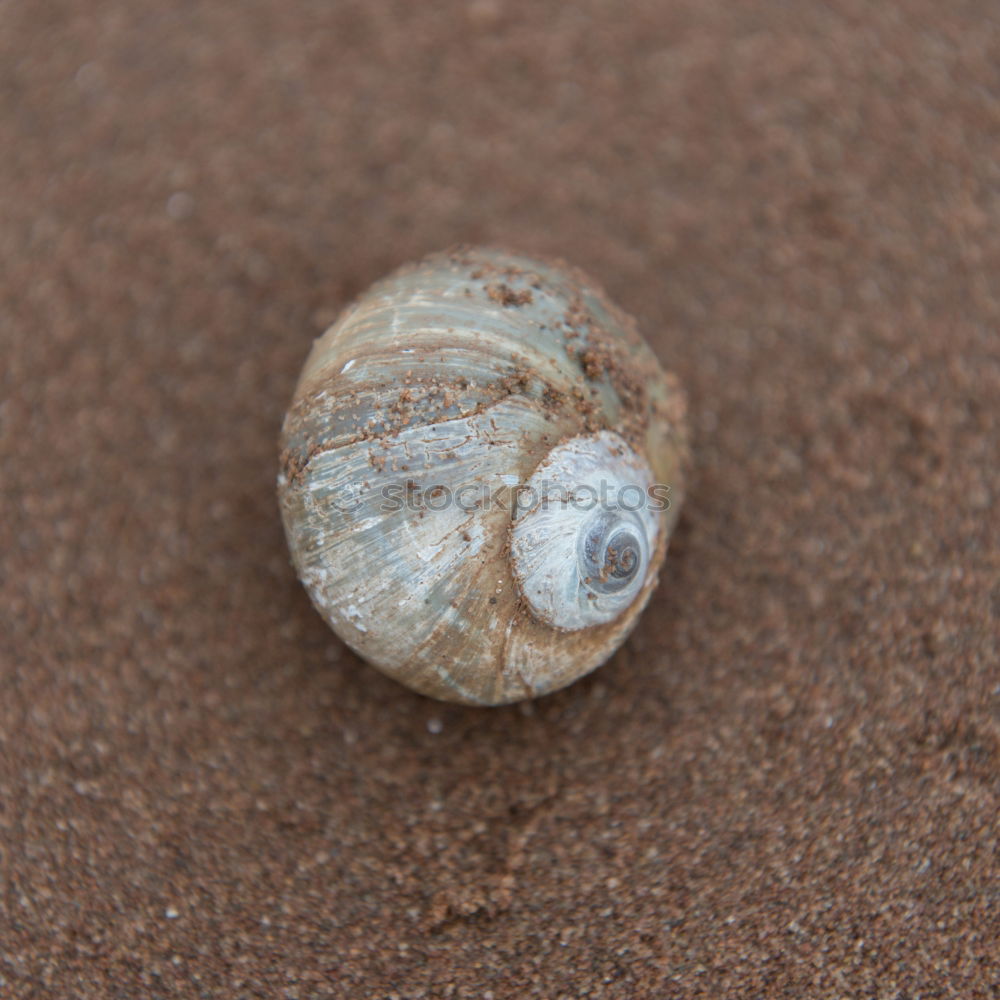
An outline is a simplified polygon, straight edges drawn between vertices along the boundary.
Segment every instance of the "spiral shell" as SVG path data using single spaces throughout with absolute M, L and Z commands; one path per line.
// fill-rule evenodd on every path
M 346 644 L 383 671 L 426 695 L 469 704 L 500 704 L 556 690 L 601 664 L 623 641 L 651 594 L 682 495 L 686 441 L 683 394 L 636 332 L 633 323 L 578 272 L 563 266 L 485 249 L 463 249 L 430 257 L 375 284 L 313 345 L 283 426 L 279 499 L 293 562 L 317 609 Z
M 511 536 L 511 561 L 520 592 L 536 618 L 557 629 L 573 630 L 611 623 L 633 603 L 645 583 L 645 570 L 653 560 L 660 521 L 647 502 L 653 484 L 649 468 L 618 435 L 604 430 L 598 434 L 575 437 L 553 449 L 532 474 L 513 520 Z M 599 492 L 604 485 L 606 497 L 602 502 Z M 630 489 L 638 496 L 625 496 Z

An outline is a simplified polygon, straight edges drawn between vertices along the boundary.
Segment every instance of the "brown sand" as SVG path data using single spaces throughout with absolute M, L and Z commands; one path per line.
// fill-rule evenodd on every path
M 995 2 L 474 1 L 466 4 L 252 0 L 239 4 L 0 2 L 0 594 L 3 634 L 0 670 L 0 995 L 7 997 L 569 998 L 698 997 L 988 997 L 1000 994 L 997 842 L 1000 672 L 1000 20 Z M 570 259 L 602 280 L 690 389 L 696 467 L 662 587 L 628 646 L 593 677 L 533 705 L 490 711 L 443 706 L 411 694 L 354 659 L 324 626 L 290 571 L 274 498 L 278 426 L 310 341 L 354 293 L 398 263 L 458 241 L 488 241 Z

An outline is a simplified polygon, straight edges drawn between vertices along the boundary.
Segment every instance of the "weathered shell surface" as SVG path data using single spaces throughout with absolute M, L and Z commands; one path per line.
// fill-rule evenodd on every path
M 497 705 L 559 689 L 604 661 L 626 636 L 652 592 L 682 494 L 682 469 L 686 448 L 683 395 L 623 314 L 574 269 L 490 250 L 466 249 L 430 257 L 374 285 L 312 347 L 283 427 L 279 498 L 293 561 L 316 607 L 341 638 L 363 657 L 417 691 L 446 700 Z M 671 505 L 665 510 L 578 511 L 558 502 L 524 509 L 510 491 L 547 478 L 570 483 L 578 460 L 580 481 L 669 485 Z M 590 534 L 574 542 L 569 519 Z M 580 578 L 575 580 L 570 551 L 579 556 Z M 585 571 L 587 560 L 596 561 L 597 575 Z

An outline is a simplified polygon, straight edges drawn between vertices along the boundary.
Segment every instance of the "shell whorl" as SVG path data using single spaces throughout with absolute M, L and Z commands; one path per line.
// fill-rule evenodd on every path
M 653 483 L 648 465 L 617 435 L 607 431 L 571 439 L 552 451 L 529 478 L 513 521 L 511 554 L 515 576 L 524 598 L 537 618 L 553 627 L 570 631 L 611 622 L 627 609 L 642 589 L 655 550 L 659 526 L 657 513 L 649 508 Z
M 317 609 L 349 646 L 387 673 L 424 693 L 447 700 L 493 705 L 556 690 L 604 661 L 624 638 L 652 590 L 677 506 L 684 449 L 683 396 L 624 317 L 577 273 L 561 267 L 484 249 L 432 256 L 376 284 L 313 345 L 283 428 L 279 497 L 293 561 Z M 587 513 L 565 504 L 558 532 L 547 520 L 559 507 L 526 509 L 519 491 L 545 478 L 571 485 L 671 484 L 671 508 L 630 511 L 620 504 Z

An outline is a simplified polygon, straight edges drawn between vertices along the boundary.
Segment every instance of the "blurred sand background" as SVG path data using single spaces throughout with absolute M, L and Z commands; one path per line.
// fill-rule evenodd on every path
M 1000 992 L 997 833 L 1000 726 L 1000 17 L 995 2 L 481 0 L 417 4 L 382 0 L 248 0 L 242 4 L 1 0 L 0 14 L 0 995 L 14 997 L 416 998 L 995 997 Z M 356 660 L 324 626 L 290 569 L 274 496 L 278 425 L 310 342 L 354 295 L 399 263 L 457 242 L 488 242 L 567 258 L 600 279 L 690 391 L 695 463 L 687 503 L 653 604 L 623 651 L 589 679 L 534 704 L 489 711 L 439 705 L 408 692 Z

